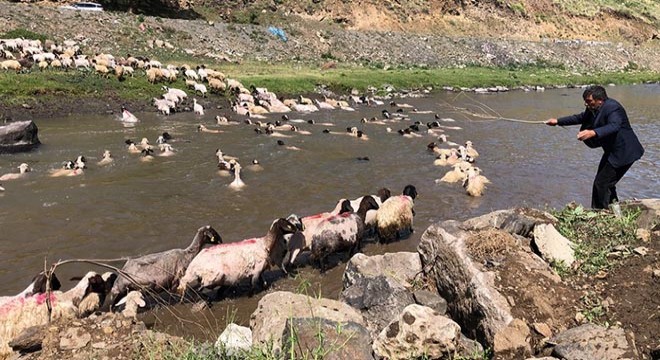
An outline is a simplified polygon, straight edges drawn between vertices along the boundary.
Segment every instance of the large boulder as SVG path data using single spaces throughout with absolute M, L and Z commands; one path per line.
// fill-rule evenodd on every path
M 525 324 L 540 322 L 546 323 L 555 331 L 565 330 L 575 312 L 569 307 L 576 294 L 566 287 L 545 261 L 533 252 L 531 238 L 537 225 L 552 223 L 555 219 L 549 214 L 534 209 L 511 209 L 498 211 L 462 222 L 451 220 L 432 225 L 423 235 L 418 249 L 428 281 L 433 282 L 441 296 L 446 299 L 450 316 L 461 325 L 463 333 L 489 347 L 497 347 L 498 353 L 519 357 L 529 354 L 530 345 L 521 344 L 520 338 L 527 342 L 532 342 Z M 515 318 L 522 321 L 511 324 Z
M 592 324 L 586 324 L 581 326 L 567 330 L 550 339 L 550 343 L 554 345 L 552 355 L 559 358 L 569 360 L 581 360 L 598 359 L 602 360 L 631 359 L 636 358 L 633 345 L 628 340 L 623 329 L 619 328 L 606 328 Z
M 421 284 L 421 277 L 422 271 L 420 258 L 418 253 L 406 252 L 399 252 L 373 256 L 369 256 L 359 253 L 352 257 L 348 263 L 343 278 L 343 290 L 340 299 L 360 311 L 364 318 L 367 327 L 374 337 L 378 334 L 407 306 L 416 302 L 413 293 L 413 289 L 416 284 Z M 442 302 L 441 298 L 435 302 Z
M 342 360 L 346 359 L 373 360 L 370 334 L 364 326 L 353 322 L 339 322 L 318 318 L 293 318 L 288 320 L 282 339 L 282 348 L 286 358 L 309 359 L 321 357 L 325 360 Z
M 0 153 L 11 153 L 29 151 L 41 144 L 38 138 L 38 129 L 36 125 L 33 121 L 19 121 L 0 126 Z
M 289 292 L 278 291 L 265 295 L 259 302 L 257 308 L 251 316 L 250 321 L 253 343 L 262 345 L 271 344 L 274 352 L 279 353 L 281 349 L 281 340 L 285 332 L 288 319 L 295 318 L 318 318 L 340 323 L 352 322 L 364 326 L 363 316 L 356 310 L 345 303 L 334 300 L 313 297 Z
M 622 204 L 623 208 L 633 208 L 638 209 L 641 213 L 637 221 L 637 223 L 640 228 L 652 231 L 660 230 L 660 199 L 643 199 L 641 200 L 629 201 Z

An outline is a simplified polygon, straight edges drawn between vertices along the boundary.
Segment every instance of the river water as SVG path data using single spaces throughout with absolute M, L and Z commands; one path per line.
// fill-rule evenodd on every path
M 214 116 L 224 110 L 209 110 L 203 118 L 188 112 L 165 117 L 151 113 L 135 114 L 142 120 L 133 127 L 125 127 L 112 115 L 35 119 L 43 145 L 31 153 L 0 155 L 0 173 L 15 172 L 19 163 L 26 162 L 34 169 L 26 179 L 4 182 L 5 192 L 0 193 L 0 295 L 18 294 L 44 265 L 60 259 L 105 259 L 151 253 L 188 245 L 199 227 L 208 224 L 216 228 L 226 243 L 265 234 L 273 219 L 291 214 L 308 215 L 331 210 L 338 198 L 354 198 L 386 186 L 398 194 L 407 183 L 417 186 L 415 231 L 410 238 L 390 245 L 368 244 L 363 251 L 368 254 L 415 250 L 423 231 L 432 223 L 449 219 L 463 220 L 495 210 L 519 206 L 560 208 L 572 201 L 589 206 L 592 180 L 602 151 L 590 149 L 576 140 L 577 127 L 563 128 L 470 116 L 455 108 L 468 108 L 469 112 L 497 114 L 504 118 L 538 121 L 583 111 L 582 89 L 555 89 L 542 92 L 515 91 L 488 95 L 446 93 L 396 100 L 414 106 L 418 113 L 405 109 L 411 120 L 388 124 L 394 131 L 418 120 L 424 123 L 434 120 L 434 114 L 456 120 L 442 124 L 462 129 L 444 129 L 450 140 L 461 144 L 470 139 L 480 154 L 477 163 L 491 182 L 482 198 L 466 196 L 460 184 L 435 184 L 449 168 L 435 166 L 426 145 L 438 136 L 408 138 L 386 131 L 386 126 L 360 123 L 360 118 L 382 117 L 381 109 L 396 110 L 388 105 L 371 107 L 360 106 L 353 112 L 338 110 L 304 114 L 289 114 L 291 119 L 314 119 L 318 124 L 300 124 L 310 135 L 292 133 L 289 139 L 256 134 L 249 125 L 215 127 Z M 660 85 L 610 86 L 607 93 L 625 105 L 634 128 L 647 151 L 643 159 L 634 165 L 618 186 L 620 199 L 659 197 L 660 163 Z M 191 314 L 188 306 L 177 306 L 149 314 L 145 319 L 150 324 L 173 333 L 215 337 L 231 319 L 245 325 L 262 294 L 249 298 L 241 296 L 214 303 L 211 309 Z M 335 298 L 340 293 L 343 264 L 322 274 L 310 267 L 302 267 L 294 278 L 270 277 L 274 282 L 268 291 L 289 290 Z M 147 137 L 153 143 L 164 130 L 174 135 L 176 155 L 146 163 L 127 151 L 123 140 Z M 215 149 L 242 159 L 245 188 L 238 192 L 229 188 L 230 178 L 217 175 Z M 50 178 L 48 172 L 80 154 L 88 158 L 89 168 L 83 176 Z M 73 285 L 69 278 L 95 268 L 83 263 L 60 266 L 57 274 L 67 288 Z M 368 142 L 342 134 L 323 134 L 325 127 L 340 133 L 350 126 L 359 126 L 369 137 Z M 101 168 L 95 165 L 105 148 L 115 155 L 114 165 Z M 224 130 L 222 134 L 200 133 L 195 130 L 199 123 Z M 251 159 L 259 159 L 264 171 L 253 172 L 246 168 Z M 276 144 L 277 139 L 301 149 L 291 150 Z M 218 105 L 217 100 L 209 99 L 203 103 L 210 109 Z M 371 161 L 356 160 L 367 155 Z M 334 123 L 334 128 L 320 122 Z

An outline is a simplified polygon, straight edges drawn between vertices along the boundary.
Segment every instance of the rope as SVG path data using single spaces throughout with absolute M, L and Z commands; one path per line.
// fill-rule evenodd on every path
M 478 118 L 493 120 L 500 120 L 520 123 L 533 124 L 545 124 L 545 121 L 534 121 L 503 117 L 497 112 L 484 103 L 480 102 L 469 96 L 465 92 L 461 92 L 453 99 L 456 100 L 460 96 L 466 97 L 471 101 L 477 104 L 480 109 L 483 110 L 483 113 L 477 113 L 470 111 L 466 108 L 457 107 L 445 102 L 453 111 L 461 113 L 470 116 Z M 489 113 L 490 113 L 495 115 L 489 115 Z

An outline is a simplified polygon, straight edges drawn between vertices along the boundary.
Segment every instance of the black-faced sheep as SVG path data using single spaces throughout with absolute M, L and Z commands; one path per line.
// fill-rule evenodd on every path
M 324 271 L 326 267 L 326 258 L 333 253 L 342 251 L 349 250 L 351 255 L 360 249 L 365 230 L 365 219 L 366 215 L 369 210 L 377 210 L 379 207 L 375 200 L 372 196 L 366 196 L 361 201 L 357 212 L 343 212 L 325 219 L 316 225 L 311 236 L 311 260 L 318 263 L 319 268 Z
M 376 232 L 379 242 L 389 242 L 394 241 L 411 232 L 413 228 L 413 220 L 414 212 L 413 208 L 415 199 L 417 195 L 416 188 L 412 185 L 407 185 L 404 189 L 403 194 L 391 197 L 384 202 L 376 214 Z
M 208 225 L 198 229 L 190 245 L 184 249 L 173 249 L 136 258 L 130 259 L 123 265 L 122 272 L 112 288 L 112 298 L 115 303 L 130 290 L 138 290 L 167 291 L 175 289 L 192 260 L 202 249 L 205 244 L 216 243 L 221 243 L 222 239 L 215 229 Z M 130 279 L 125 276 L 126 273 Z
M 250 279 L 253 292 L 262 278 L 263 272 L 274 265 L 280 266 L 286 253 L 286 234 L 294 233 L 298 228 L 285 219 L 281 218 L 274 221 L 265 236 L 257 238 L 248 239 L 238 242 L 213 246 L 203 250 L 193 259 L 180 282 L 177 292 L 182 295 L 189 289 L 197 290 L 210 289 L 217 287 L 238 285 L 243 280 Z

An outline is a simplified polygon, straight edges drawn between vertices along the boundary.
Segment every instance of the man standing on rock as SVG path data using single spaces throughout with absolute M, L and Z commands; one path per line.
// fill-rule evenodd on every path
M 632 165 L 636 161 L 642 157 L 644 150 L 631 126 L 625 110 L 621 104 L 615 100 L 607 97 L 605 89 L 601 86 L 590 86 L 583 93 L 586 109 L 582 113 L 564 117 L 548 119 L 545 123 L 550 126 L 576 125 L 581 124 L 580 130 L 577 135 L 577 139 L 591 148 L 602 147 L 604 152 L 599 165 L 593 184 L 591 207 L 595 209 L 606 209 L 610 204 L 618 201 L 616 190 L 616 185 Z

